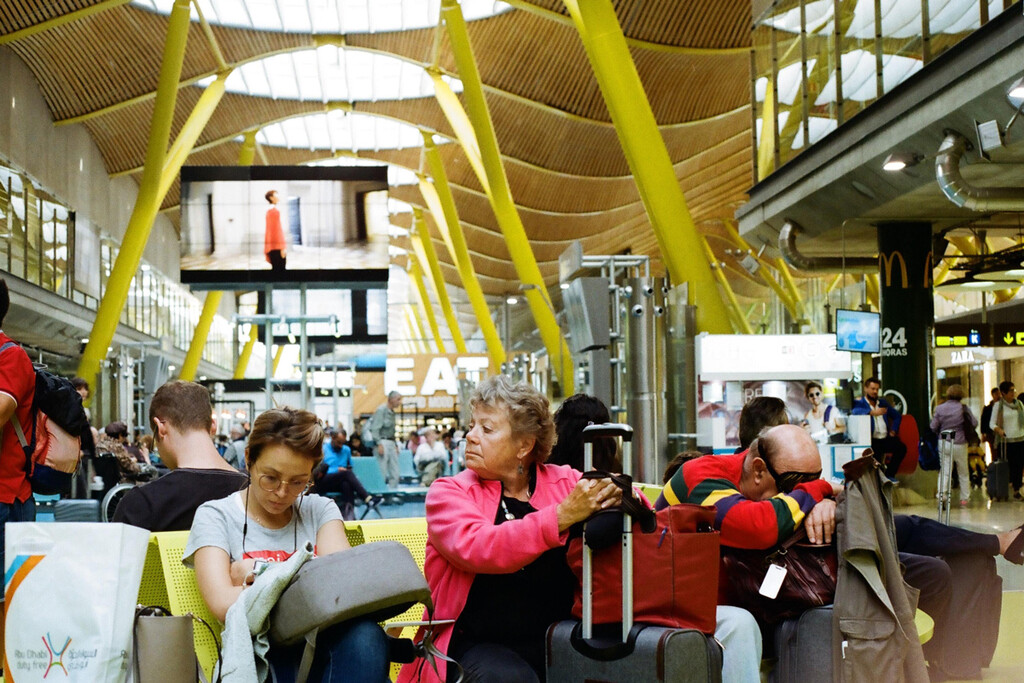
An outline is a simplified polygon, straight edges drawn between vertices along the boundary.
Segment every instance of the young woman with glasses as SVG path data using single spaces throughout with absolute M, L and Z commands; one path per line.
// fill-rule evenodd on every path
M 269 562 L 284 561 L 308 541 L 315 543 L 315 553 L 321 556 L 349 549 L 339 509 L 330 499 L 315 495 L 305 495 L 310 485 L 311 473 L 322 457 L 323 430 L 314 413 L 290 408 L 267 410 L 255 420 L 245 455 L 250 479 L 247 487 L 228 497 L 203 504 L 196 513 L 185 552 L 184 563 L 195 568 L 199 591 L 213 614 L 223 622 L 229 608 L 247 587 L 252 584 Z M 387 677 L 387 638 L 376 623 L 366 620 L 351 620 L 320 631 L 309 681 L 370 681 L 378 683 Z M 277 682 L 293 681 L 301 659 L 304 644 L 288 647 L 271 647 L 268 656 Z
M 835 443 L 841 440 L 846 430 L 844 421 L 836 407 L 824 402 L 822 386 L 818 383 L 813 381 L 806 384 L 805 389 L 805 396 L 812 406 L 805 414 L 801 424 L 818 444 Z

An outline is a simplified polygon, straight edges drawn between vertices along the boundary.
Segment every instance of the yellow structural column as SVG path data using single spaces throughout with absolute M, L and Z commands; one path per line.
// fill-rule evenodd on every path
M 692 217 L 618 20 L 611 0 L 564 0 L 582 41 L 635 181 L 659 246 L 662 258 L 673 284 L 688 283 L 690 302 L 696 306 L 697 330 L 713 333 L 726 333 L 730 331 L 727 308 L 720 295 L 709 264 L 703 257 L 701 238 Z
M 179 378 L 186 381 L 193 381 L 199 365 L 213 319 L 221 303 L 223 291 L 209 291 L 206 296 L 201 314 L 180 371 Z
M 189 27 L 190 0 L 175 0 L 167 21 L 168 27 L 151 124 L 145 164 L 137 198 L 104 294 L 99 305 L 91 332 L 78 369 L 78 375 L 94 384 L 115 332 L 135 273 L 138 267 L 162 198 L 159 194 L 160 181 L 167 150 Z
M 409 275 L 414 285 L 414 291 L 419 301 L 420 307 L 426 317 L 437 348 L 438 353 L 446 354 L 447 350 L 442 338 L 433 307 L 429 298 L 424 281 L 424 273 L 415 254 L 410 252 L 408 256 L 409 264 Z
M 226 79 L 230 72 L 223 72 L 211 83 L 206 88 L 194 107 L 165 156 L 161 171 L 159 194 L 161 202 L 178 176 L 181 168 L 222 98 L 225 91 Z
M 503 235 L 511 258 L 521 283 L 534 286 L 523 291 L 552 365 L 561 368 L 560 379 L 563 395 L 569 395 L 575 392 L 574 362 L 565 362 L 571 355 L 557 322 L 552 304 L 514 201 L 502 163 L 497 141 L 469 38 L 466 23 L 456 0 L 442 0 L 442 18 L 446 26 L 452 51 L 462 83 L 467 116 L 472 125 L 474 135 L 472 140 L 463 139 L 463 134 L 458 135 L 463 148 L 476 146 L 479 150 L 486 178 L 482 182 Z
M 250 323 L 249 336 L 239 355 L 236 367 L 233 374 L 233 379 L 244 379 L 258 336 L 258 326 Z M 239 155 L 238 166 L 252 166 L 255 158 L 257 130 L 252 130 L 245 133 Z
M 465 237 L 459 219 L 455 203 L 442 161 L 430 133 L 424 133 L 425 153 L 433 184 L 421 177 L 419 182 L 421 193 L 434 216 L 435 221 L 445 237 L 461 279 L 487 347 L 492 366 L 499 370 L 506 361 L 506 353 L 491 315 L 490 310 L 474 269 Z
M 766 263 L 758 256 L 751 247 L 739 234 L 734 225 L 725 220 L 724 226 L 730 238 L 741 250 L 748 251 L 759 265 L 757 273 L 763 282 L 769 286 L 794 318 L 801 317 L 796 303 L 785 290 L 768 271 Z
M 717 279 L 725 294 L 728 302 L 733 314 L 733 318 L 736 322 L 738 332 L 745 334 L 754 334 L 746 317 L 741 309 L 733 291 L 730 286 L 727 278 L 721 265 L 717 260 L 712 249 L 705 239 L 701 239 L 709 263 L 713 274 Z
M 452 337 L 457 353 L 466 353 L 467 349 L 454 310 L 447 292 L 446 285 L 429 232 L 429 229 L 423 217 L 422 209 L 414 208 L 413 213 L 413 232 L 411 238 L 414 249 L 421 262 L 425 263 L 429 271 L 434 291 Z

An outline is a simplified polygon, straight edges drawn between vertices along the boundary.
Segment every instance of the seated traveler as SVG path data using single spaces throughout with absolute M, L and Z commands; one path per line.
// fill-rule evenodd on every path
M 182 561 L 195 568 L 198 589 L 214 616 L 223 622 L 231 605 L 239 598 L 243 590 L 254 582 L 262 564 L 286 560 L 307 541 L 315 544 L 315 552 L 322 556 L 350 549 L 337 505 L 318 495 L 302 496 L 310 484 L 311 472 L 322 456 L 323 431 L 314 413 L 288 408 L 267 410 L 256 418 L 248 443 L 247 466 L 252 481 L 247 487 L 220 500 L 205 503 L 197 511 Z M 380 683 L 387 678 L 387 637 L 373 620 L 359 618 L 319 630 L 309 681 L 338 681 Z M 305 646 L 304 642 L 293 646 L 270 646 L 268 657 L 276 682 L 294 681 Z
M 545 679 L 545 634 L 550 623 L 570 617 L 576 581 L 565 560 L 569 527 L 620 501 L 619 489 L 609 480 L 580 480 L 580 473 L 568 467 L 545 464 L 556 436 L 546 397 L 527 383 L 515 383 L 504 375 L 486 379 L 476 387 L 470 400 L 474 423 L 466 436 L 466 472 L 436 480 L 425 497 L 428 537 L 424 570 L 435 602 L 434 618 L 456 620 L 435 630 L 437 647 L 463 666 L 467 681 L 541 681 Z M 417 662 L 403 666 L 398 681 L 438 681 L 432 667 Z M 455 669 L 438 662 L 443 680 L 454 681 Z
M 824 402 L 822 386 L 816 382 L 808 382 L 805 387 L 805 398 L 811 403 L 811 408 L 805 413 L 802 424 L 815 441 L 820 444 L 833 443 L 839 443 L 843 441 L 846 428 L 838 409 L 832 405 Z
M 160 387 L 152 398 L 149 413 L 156 447 L 162 463 L 173 471 L 155 480 L 127 491 L 117 507 L 112 521 L 127 523 L 153 531 L 187 530 L 191 527 L 196 509 L 204 502 L 221 498 L 244 487 L 249 479 L 230 466 L 218 453 L 211 438 L 214 424 L 209 390 L 198 384 L 174 379 Z
M 323 461 L 317 469 L 323 474 L 314 478 L 314 491 L 320 495 L 337 491 L 339 495 L 339 505 L 345 519 L 354 519 L 354 504 L 356 495 L 368 505 L 374 507 L 382 500 L 369 494 L 352 470 L 352 453 L 346 442 L 346 432 L 342 429 L 337 430 L 329 430 L 327 434 L 329 438 L 323 443 Z
M 576 394 L 564 400 L 555 413 L 554 417 L 557 439 L 548 462 L 551 464 L 568 465 L 582 472 L 584 452 L 582 433 L 584 428 L 591 424 L 602 424 L 610 421 L 610 414 L 604 403 L 598 398 L 584 394 Z M 595 442 L 593 446 L 593 469 L 619 473 L 622 470 L 614 440 L 602 439 Z
M 114 456 L 117 461 L 120 481 L 141 481 L 149 478 L 140 461 L 128 450 L 127 437 L 128 431 L 126 423 L 116 421 L 107 425 L 104 429 L 103 435 L 96 443 L 96 453 L 103 457 L 107 454 Z
M 438 439 L 437 430 L 433 427 L 427 427 L 420 431 L 423 439 L 416 448 L 414 455 L 414 463 L 420 475 L 420 482 L 422 486 L 427 486 L 440 477 L 448 463 L 448 453 L 444 446 Z

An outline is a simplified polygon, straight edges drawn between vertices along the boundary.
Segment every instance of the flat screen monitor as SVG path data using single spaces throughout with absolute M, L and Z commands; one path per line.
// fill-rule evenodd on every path
M 292 284 L 314 282 L 387 282 L 388 250 L 387 170 L 385 166 L 335 167 L 271 166 L 236 167 L 196 166 L 181 169 L 181 282 L 192 285 L 216 285 L 226 288 L 245 288 L 255 283 Z
M 878 353 L 880 346 L 880 317 L 878 313 L 865 311 L 838 309 L 836 313 L 836 350 L 865 353 Z

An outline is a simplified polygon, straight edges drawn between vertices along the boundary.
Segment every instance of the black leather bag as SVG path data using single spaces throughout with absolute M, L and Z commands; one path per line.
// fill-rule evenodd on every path
M 972 426 L 968 406 L 962 406 L 963 429 L 968 447 L 979 447 L 981 443 L 980 437 L 976 428 Z
M 719 604 L 738 606 L 750 611 L 760 624 L 770 625 L 796 616 L 811 608 L 831 604 L 834 600 L 838 570 L 838 561 L 835 543 L 827 545 L 813 545 L 806 542 L 806 531 L 802 527 L 777 548 L 769 550 L 752 550 L 721 547 L 721 576 L 719 584 Z M 776 598 L 770 599 L 760 594 L 759 590 L 772 563 L 782 565 L 788 571 Z

